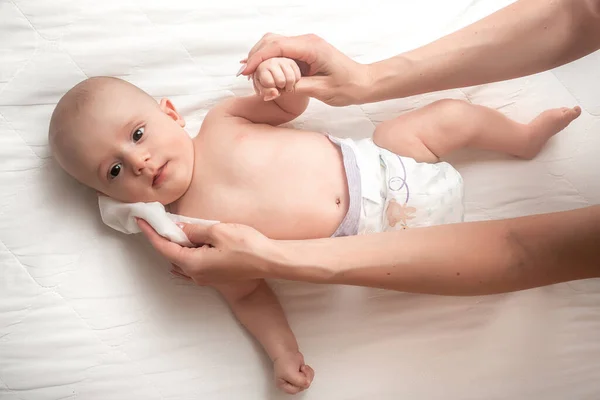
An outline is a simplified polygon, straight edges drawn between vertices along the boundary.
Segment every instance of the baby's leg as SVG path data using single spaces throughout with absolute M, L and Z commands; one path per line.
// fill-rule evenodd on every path
M 442 157 L 455 150 L 466 147 L 471 147 L 502 152 L 528 159 L 535 157 L 549 138 L 559 132 L 581 114 L 580 107 L 553 109 L 545 111 L 528 124 L 521 124 L 511 120 L 496 110 L 458 100 L 440 100 L 414 111 L 409 112 L 389 121 L 381 123 L 374 132 L 373 139 L 376 144 L 397 154 L 410 157 L 420 162 L 436 162 Z

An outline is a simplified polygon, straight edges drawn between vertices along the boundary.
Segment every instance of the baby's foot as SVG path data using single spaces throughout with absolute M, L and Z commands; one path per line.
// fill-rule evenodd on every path
M 528 137 L 528 143 L 518 155 L 523 158 L 530 159 L 535 157 L 550 138 L 565 128 L 575 119 L 581 114 L 581 108 L 577 106 L 573 108 L 564 107 L 545 111 L 528 124 L 526 129 Z

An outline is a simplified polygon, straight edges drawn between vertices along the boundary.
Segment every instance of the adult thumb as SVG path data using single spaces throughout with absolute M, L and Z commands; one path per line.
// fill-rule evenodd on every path
M 192 224 L 178 223 L 180 227 L 186 235 L 191 243 L 197 246 L 201 246 L 206 244 L 213 245 L 214 243 L 214 238 L 212 234 L 211 235 L 212 230 L 210 225 Z
M 304 77 L 301 77 L 299 81 L 295 84 L 294 88 L 294 92 L 301 95 L 305 95 L 311 97 L 316 98 L 323 101 L 326 94 L 328 90 L 328 83 L 330 78 L 326 76 L 308 76 Z

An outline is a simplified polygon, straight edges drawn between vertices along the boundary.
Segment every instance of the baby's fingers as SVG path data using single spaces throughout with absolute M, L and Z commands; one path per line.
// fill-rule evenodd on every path
M 253 79 L 253 83 L 254 89 L 256 94 L 265 101 L 270 101 L 276 99 L 280 94 L 277 88 L 265 88 L 263 84 L 257 79 Z
M 262 92 L 263 88 L 258 79 L 256 74 L 252 80 L 253 87 L 256 95 L 262 97 Z
M 262 69 L 256 74 L 255 79 L 255 81 L 257 77 L 259 82 L 264 88 L 274 88 L 276 87 L 275 80 L 271 71 L 272 70 L 266 69 Z
M 311 384 L 314 378 L 315 372 L 314 374 L 314 370 L 309 366 L 307 365 L 303 365 L 300 367 L 300 371 L 306 376 L 308 380 L 308 384 L 307 386 Z
M 283 74 L 284 72 L 286 82 L 285 87 L 286 92 L 292 92 L 294 88 L 295 84 L 299 78 L 297 79 L 293 68 L 292 65 L 284 65 L 282 66 Z
M 287 78 L 282 67 L 282 65 L 278 64 L 277 64 L 270 67 L 269 70 L 270 71 L 274 81 L 276 87 L 280 89 L 282 89 L 286 87 L 286 78 Z
M 296 78 L 295 80 L 296 82 L 300 80 L 302 76 L 301 70 L 297 62 L 293 62 L 291 65 L 293 72 L 294 70 L 295 78 Z
M 281 376 L 284 380 L 299 388 L 306 388 L 310 385 L 310 381 L 305 373 L 301 372 L 296 366 L 292 371 L 288 370 L 283 374 Z
M 274 100 L 280 96 L 278 89 L 272 88 L 268 89 L 264 89 L 263 94 L 263 100 L 266 101 L 270 101 Z
M 282 379 L 279 379 L 277 385 L 279 388 L 288 394 L 296 394 L 303 390 L 303 389 L 296 386 Z

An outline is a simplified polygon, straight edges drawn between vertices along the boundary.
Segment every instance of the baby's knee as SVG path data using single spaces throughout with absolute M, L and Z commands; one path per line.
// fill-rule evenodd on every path
M 476 129 L 476 106 L 466 101 L 451 99 L 443 99 L 430 104 L 431 108 L 431 121 L 435 126 L 435 131 L 440 134 L 446 135 L 450 132 L 456 134 L 460 131 L 465 137 L 475 133 Z
M 431 107 L 438 115 L 449 117 L 459 117 L 464 115 L 472 110 L 473 105 L 467 101 L 455 99 L 442 99 L 432 103 L 427 107 Z
M 386 130 L 375 130 L 373 137 L 373 142 L 378 146 L 398 155 L 412 158 L 418 162 L 434 163 L 439 162 L 439 158 L 423 141 L 420 136 L 415 133 L 415 131 L 406 132 L 405 134 L 400 133 L 395 135 L 391 132 Z

